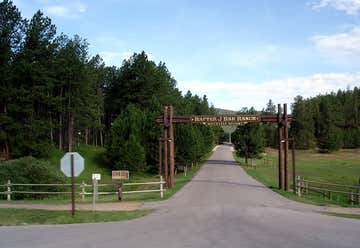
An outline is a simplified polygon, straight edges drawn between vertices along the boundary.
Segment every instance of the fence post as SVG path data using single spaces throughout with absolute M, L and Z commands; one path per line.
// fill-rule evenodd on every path
M 306 191 L 306 183 L 304 181 L 304 177 L 302 177 L 301 180 L 301 184 L 302 192 L 301 190 L 302 194 L 308 193 Z
M 358 204 L 360 207 L 360 176 L 359 178 L 359 183 L 358 196 Z
M 97 181 L 94 177 L 93 182 L 93 195 L 92 210 L 94 211 L 96 210 L 95 203 L 96 205 L 97 194 L 98 188 Z
M 85 201 L 86 187 L 85 188 L 86 185 L 84 181 L 83 180 L 81 186 L 80 184 L 81 190 L 81 197 L 82 201 Z
M 7 200 L 10 201 L 11 199 L 11 183 L 10 178 L 7 183 Z
M 163 178 L 164 177 L 160 176 L 160 197 L 163 198 Z
M 351 190 L 350 199 L 351 205 L 354 205 L 354 196 L 352 191 Z
M 296 185 L 297 189 L 297 194 L 300 198 L 301 196 L 301 181 L 300 176 L 295 177 L 297 178 L 297 187 Z

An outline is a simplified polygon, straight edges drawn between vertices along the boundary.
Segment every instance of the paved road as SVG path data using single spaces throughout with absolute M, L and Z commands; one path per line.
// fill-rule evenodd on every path
M 327 216 L 314 212 L 320 208 L 290 201 L 274 193 L 247 175 L 240 167 L 236 165 L 231 155 L 230 146 L 220 146 L 205 165 L 201 169 L 196 177 L 171 199 L 158 203 L 150 203 L 145 206 L 158 209 L 152 214 L 132 221 L 107 223 L 46 226 L 6 227 L 0 228 L 0 248 L 23 247 L 29 248 L 76 247 L 173 247 L 264 247 L 268 248 L 291 247 L 360 247 L 360 221 Z

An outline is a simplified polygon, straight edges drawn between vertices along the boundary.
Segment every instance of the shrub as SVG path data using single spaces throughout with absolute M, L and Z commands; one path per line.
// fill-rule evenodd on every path
M 116 118 L 111 129 L 111 135 L 109 138 L 109 142 L 106 155 L 108 161 L 112 169 L 125 169 L 134 172 L 143 172 L 147 170 L 146 161 L 146 155 L 144 147 L 144 133 L 145 113 L 133 105 L 129 105 L 126 110 Z
M 9 178 L 12 183 L 31 184 L 39 184 L 62 183 L 66 183 L 66 179 L 64 175 L 58 170 L 54 170 L 52 166 L 47 162 L 43 160 L 39 160 L 32 157 L 24 157 L 18 159 L 0 162 L 0 184 L 5 184 Z M 47 192 L 64 190 L 64 187 L 50 187 L 22 186 L 16 186 L 16 190 L 27 191 L 47 191 Z M 28 198 L 38 198 L 43 197 L 48 195 L 33 195 L 15 194 L 15 199 Z

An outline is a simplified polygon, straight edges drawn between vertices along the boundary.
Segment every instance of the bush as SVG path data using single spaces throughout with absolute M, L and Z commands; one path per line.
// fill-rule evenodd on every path
M 125 169 L 134 172 L 143 172 L 147 170 L 146 161 L 146 155 L 144 147 L 144 125 L 146 116 L 142 111 L 133 105 L 129 105 L 126 110 L 116 118 L 111 129 L 111 134 L 108 140 L 106 158 L 112 169 Z
M 119 148 L 119 159 L 116 163 L 114 167 L 117 169 L 124 170 L 128 170 L 134 172 L 143 172 L 146 170 L 145 151 L 144 149 L 136 139 L 135 135 L 131 135 L 129 140 Z
M 54 170 L 52 166 L 48 162 L 41 160 L 36 159 L 32 157 L 24 157 L 18 159 L 0 162 L 0 184 L 5 184 L 9 178 L 12 183 L 31 184 L 39 184 L 62 183 L 66 183 L 66 177 L 58 170 Z M 64 190 L 64 187 L 49 187 L 21 186 L 17 186 L 15 190 L 28 191 L 60 191 Z M 46 195 L 33 195 L 15 194 L 15 199 L 28 198 L 38 198 L 48 196 Z

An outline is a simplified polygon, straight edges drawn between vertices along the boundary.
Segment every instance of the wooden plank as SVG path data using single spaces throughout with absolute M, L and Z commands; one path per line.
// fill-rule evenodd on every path
M 359 186 L 355 185 L 349 185 L 341 184 L 337 184 L 322 182 L 315 181 L 309 180 L 304 180 L 302 181 L 315 184 L 324 185 L 338 187 L 352 188 L 356 189 L 360 189 L 360 184 Z

